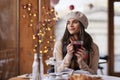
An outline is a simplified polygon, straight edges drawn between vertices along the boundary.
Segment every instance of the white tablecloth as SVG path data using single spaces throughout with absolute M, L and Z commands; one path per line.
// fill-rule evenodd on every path
M 101 75 L 90 75 L 92 76 L 101 77 L 102 79 L 103 80 L 120 80 L 120 77 L 113 76 Z
M 101 75 L 102 79 L 105 80 L 120 80 L 120 77 L 111 76 L 107 76 Z
M 93 76 L 97 76 L 102 77 L 103 80 L 120 80 L 120 77 L 111 76 L 103 75 L 90 75 Z M 12 80 L 26 80 L 27 77 L 28 79 L 28 75 L 26 78 L 26 74 L 19 76 L 13 79 L 9 79 Z M 42 79 L 45 80 L 52 80 L 48 78 L 44 78 L 46 79 Z M 30 77 L 28 80 L 32 80 Z M 56 80 L 55 78 L 54 80 Z M 22 79 L 19 79 L 20 78 Z M 57 78 L 57 80 L 58 80 L 58 79 Z M 67 79 L 66 78 L 66 80 L 67 80 Z
M 120 80 L 120 77 L 115 77 L 116 76 L 94 75 L 94 76 L 98 76 L 102 78 L 102 80 Z M 48 78 L 42 80 L 52 80 Z M 54 80 L 59 80 L 59 79 L 54 79 Z M 63 80 L 68 80 L 68 79 L 63 79 Z M 60 80 L 62 80 L 61 78 Z M 53 80 L 53 79 L 52 79 Z

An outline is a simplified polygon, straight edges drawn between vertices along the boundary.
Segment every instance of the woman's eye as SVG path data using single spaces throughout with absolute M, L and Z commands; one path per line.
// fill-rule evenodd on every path
M 78 21 L 74 21 L 73 23 L 78 23 Z
M 67 21 L 67 25 L 68 24 L 71 22 Z

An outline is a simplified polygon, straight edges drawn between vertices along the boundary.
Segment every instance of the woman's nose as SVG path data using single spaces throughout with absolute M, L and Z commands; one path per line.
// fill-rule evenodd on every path
M 73 27 L 73 23 L 70 23 L 70 27 Z

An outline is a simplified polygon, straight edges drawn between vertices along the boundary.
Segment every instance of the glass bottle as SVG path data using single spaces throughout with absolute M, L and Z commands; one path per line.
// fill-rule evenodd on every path
M 39 55 L 40 67 L 39 65 L 40 69 L 40 78 L 43 79 L 44 75 L 44 71 L 43 60 L 41 52 Z
M 32 80 L 41 80 L 40 77 L 39 64 L 39 57 L 37 53 L 34 54 L 34 59 L 32 67 Z

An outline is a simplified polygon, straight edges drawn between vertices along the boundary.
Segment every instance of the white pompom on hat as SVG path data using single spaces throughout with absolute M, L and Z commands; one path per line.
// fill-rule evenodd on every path
M 83 25 L 85 28 L 85 30 L 88 26 L 88 20 L 86 16 L 81 12 L 80 11 L 76 11 L 74 12 L 69 13 L 64 17 L 66 21 L 67 20 L 68 20 L 72 18 L 75 19 L 79 20 Z

